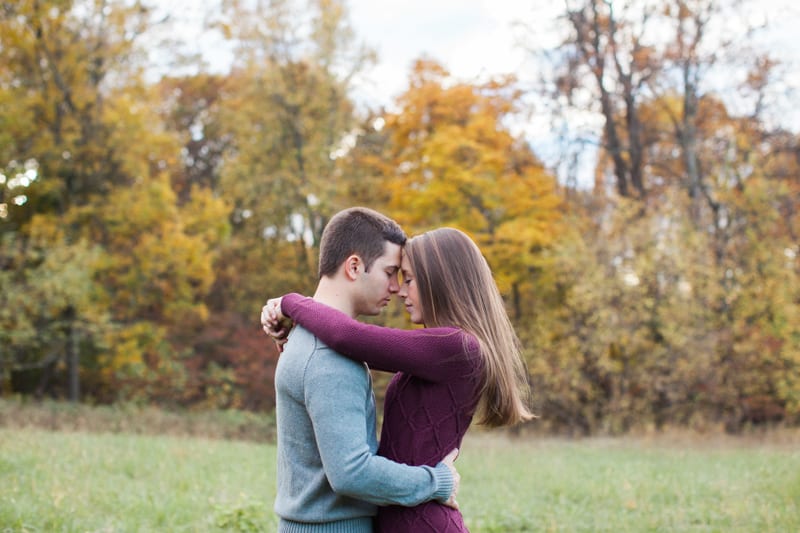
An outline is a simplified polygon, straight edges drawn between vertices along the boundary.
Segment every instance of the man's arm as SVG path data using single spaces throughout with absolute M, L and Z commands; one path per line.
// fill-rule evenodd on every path
M 450 465 L 441 462 L 436 467 L 403 465 L 374 454 L 369 445 L 367 400 L 371 394 L 369 375 L 365 365 L 350 360 L 326 348 L 324 353 L 315 353 L 306 369 L 305 382 L 306 404 L 313 426 L 325 473 L 331 486 L 335 492 L 378 505 L 391 505 L 414 506 L 430 500 L 436 500 L 456 508 L 455 496 L 460 478 L 452 467 L 454 456 L 449 458 Z

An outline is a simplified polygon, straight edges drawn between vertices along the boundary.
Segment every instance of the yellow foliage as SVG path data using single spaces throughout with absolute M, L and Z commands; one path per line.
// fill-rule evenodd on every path
M 507 293 L 512 287 L 526 282 L 531 268 L 542 264 L 538 259 L 542 250 L 550 246 L 559 235 L 562 201 L 557 193 L 555 178 L 546 172 L 525 143 L 511 134 L 502 123 L 506 115 L 517 108 L 518 92 L 513 88 L 514 79 L 494 81 L 480 86 L 452 82 L 446 70 L 431 61 L 418 61 L 412 74 L 409 89 L 398 98 L 399 111 L 385 115 L 386 128 L 391 140 L 383 184 L 388 194 L 388 210 L 411 234 L 440 226 L 457 227 L 471 234 L 479 244 L 494 270 L 501 289 Z

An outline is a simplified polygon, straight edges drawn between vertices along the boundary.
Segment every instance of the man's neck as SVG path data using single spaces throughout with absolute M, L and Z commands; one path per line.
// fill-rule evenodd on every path
M 343 287 L 340 280 L 323 277 L 319 283 L 316 291 L 313 296 L 313 299 L 336 309 L 344 313 L 353 318 L 357 316 L 354 310 L 352 302 L 348 291 Z

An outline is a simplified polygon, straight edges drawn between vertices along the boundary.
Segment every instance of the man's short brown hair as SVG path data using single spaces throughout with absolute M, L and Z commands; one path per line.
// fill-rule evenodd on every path
M 368 270 L 377 258 L 384 254 L 386 241 L 403 246 L 407 238 L 401 227 L 393 220 L 371 209 L 363 207 L 352 207 L 339 212 L 330 219 L 323 232 L 320 245 L 319 270 L 319 277 L 332 276 L 349 256 L 354 254 L 360 257 Z

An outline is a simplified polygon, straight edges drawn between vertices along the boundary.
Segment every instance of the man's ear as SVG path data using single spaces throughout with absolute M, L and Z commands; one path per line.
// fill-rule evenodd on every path
M 357 279 L 359 272 L 363 270 L 363 262 L 358 255 L 353 254 L 348 257 L 345 261 L 344 266 L 345 274 L 348 279 L 353 280 Z

